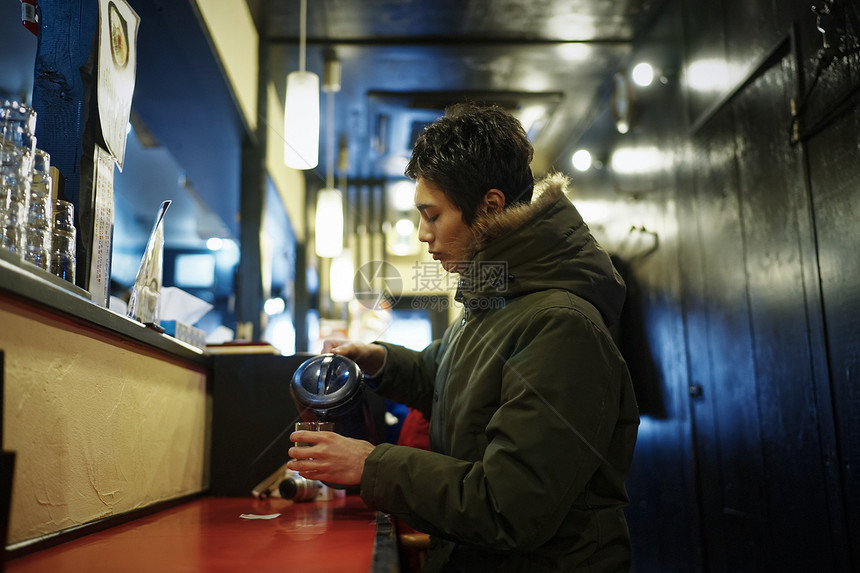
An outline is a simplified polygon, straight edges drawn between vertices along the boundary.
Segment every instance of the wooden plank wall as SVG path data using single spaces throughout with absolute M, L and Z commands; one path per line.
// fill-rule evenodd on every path
M 819 24 L 827 30 L 831 50 L 825 53 L 810 3 L 669 0 L 651 28 L 645 32 L 630 61 L 652 60 L 666 81 L 636 92 L 634 126 L 628 134 L 612 136 L 601 158 L 622 147 L 656 147 L 667 161 L 633 188 L 609 167 L 600 174 L 574 175 L 576 199 L 611 198 L 613 222 L 595 226 L 598 237 L 611 251 L 629 257 L 631 228 L 646 228 L 659 238 L 659 248 L 628 267 L 641 313 L 638 323 L 621 327 L 645 329 L 662 409 L 644 409 L 634 468 L 627 483 L 632 502 L 627 514 L 634 543 L 634 571 L 851 571 L 860 566 L 860 483 L 856 469 L 860 456 L 860 274 L 860 96 L 860 55 L 841 55 L 860 45 L 860 6 L 839 1 Z M 690 64 L 705 60 L 723 64 L 728 83 L 722 90 L 696 91 L 685 84 Z M 597 140 L 612 119 L 606 112 L 571 150 Z M 633 363 L 642 354 L 626 349 Z

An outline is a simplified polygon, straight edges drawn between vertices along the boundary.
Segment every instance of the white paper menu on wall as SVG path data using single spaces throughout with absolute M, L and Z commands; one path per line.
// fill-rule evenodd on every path
M 90 268 L 88 290 L 93 301 L 99 305 L 107 307 L 110 294 L 110 267 L 114 218 L 114 170 L 115 160 L 111 154 L 96 144 L 94 148 L 93 163 L 94 167 L 93 182 L 94 186 L 93 215 L 93 232 L 92 255 L 90 259 Z
M 136 48 L 139 17 L 125 0 L 99 0 L 98 103 L 99 120 L 106 149 L 115 158 L 118 168 L 122 171 L 126 145 L 127 129 L 134 90 L 136 69 Z
M 102 306 L 108 306 L 110 294 L 110 266 L 112 246 L 114 217 L 114 165 L 122 171 L 125 153 L 129 118 L 135 82 L 136 64 L 136 46 L 139 17 L 125 0 L 99 0 L 97 99 L 99 123 L 104 145 L 95 144 L 93 152 L 93 178 L 92 221 L 93 225 L 87 289 L 93 301 Z

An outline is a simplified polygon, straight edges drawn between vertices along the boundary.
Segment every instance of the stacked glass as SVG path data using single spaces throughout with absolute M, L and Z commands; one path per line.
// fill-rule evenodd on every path
M 50 173 L 50 154 L 36 148 L 36 111 L 20 102 L 0 101 L 0 248 L 11 253 L 74 284 L 75 278 L 76 248 L 76 229 L 74 225 L 74 208 L 72 203 L 53 199 L 53 182 Z
M 50 173 L 50 155 L 43 150 L 37 149 L 34 155 L 30 187 L 30 195 L 28 213 L 24 234 L 23 259 L 45 270 L 50 270 L 53 215 L 52 179 Z
M 25 235 L 26 223 L 29 211 L 30 187 L 36 142 L 35 134 L 36 112 L 31 108 L 17 102 L 3 101 L 0 105 L 0 247 L 22 258 L 26 242 Z
M 76 229 L 74 225 L 74 207 L 72 203 L 61 200 L 56 200 L 53 209 L 53 229 L 51 242 L 50 269 L 53 274 L 74 284 L 75 280 L 76 252 Z

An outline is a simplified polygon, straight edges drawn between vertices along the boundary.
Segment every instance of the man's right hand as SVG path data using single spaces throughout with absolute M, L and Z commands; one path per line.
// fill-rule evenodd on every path
M 342 339 L 326 339 L 323 343 L 322 354 L 331 353 L 341 355 L 351 359 L 356 363 L 367 376 L 374 376 L 380 371 L 384 363 L 386 355 L 386 350 L 383 346 L 376 344 L 370 344 Z

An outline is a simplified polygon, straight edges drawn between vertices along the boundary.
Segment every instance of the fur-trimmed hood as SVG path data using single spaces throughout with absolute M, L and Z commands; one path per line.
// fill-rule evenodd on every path
M 536 183 L 531 203 L 514 206 L 494 214 L 479 216 L 473 225 L 475 240 L 468 260 L 473 261 L 470 271 L 462 275 L 459 298 L 467 302 L 473 298 L 499 297 L 510 298 L 548 289 L 563 289 L 586 300 L 597 308 L 608 325 L 617 321 L 626 295 L 624 282 L 611 263 L 609 256 L 595 240 L 576 208 L 566 196 L 569 180 L 564 174 L 553 174 Z
M 555 173 L 535 183 L 531 202 L 518 204 L 499 212 L 477 217 L 472 226 L 475 238 L 471 255 L 481 250 L 499 237 L 509 234 L 552 204 L 565 194 L 570 181 L 564 174 Z

